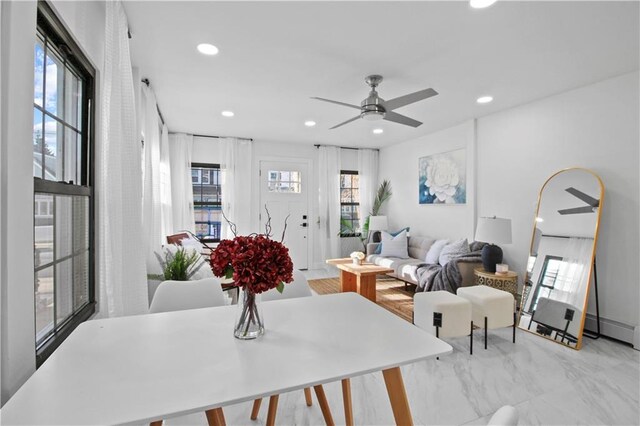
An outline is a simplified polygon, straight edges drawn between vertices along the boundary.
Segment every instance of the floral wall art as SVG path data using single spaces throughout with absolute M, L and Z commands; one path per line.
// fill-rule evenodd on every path
M 419 159 L 419 204 L 466 204 L 466 149 L 460 149 L 458 150 L 426 156 Z

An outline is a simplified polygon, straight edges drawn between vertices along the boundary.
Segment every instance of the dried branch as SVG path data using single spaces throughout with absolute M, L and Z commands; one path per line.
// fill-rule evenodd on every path
M 279 242 L 283 243 L 285 236 L 287 228 L 287 223 L 290 216 L 290 214 L 288 214 L 285 219 L 283 232 L 282 233 L 281 241 Z
M 234 236 L 235 238 L 237 235 L 237 225 L 229 220 L 226 216 L 224 212 L 224 209 L 221 209 L 221 212 L 223 217 L 229 226 L 230 229 Z
M 272 234 L 271 220 L 271 216 L 267 206 L 267 204 L 266 203 L 264 207 L 266 212 L 267 217 L 267 221 L 265 223 L 265 237 L 270 238 Z

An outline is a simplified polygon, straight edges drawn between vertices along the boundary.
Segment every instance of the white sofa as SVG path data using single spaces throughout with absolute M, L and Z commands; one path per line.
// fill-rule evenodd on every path
M 405 259 L 390 257 L 385 257 L 374 253 L 381 243 L 369 243 L 367 246 L 367 261 L 377 265 L 387 267 L 394 270 L 394 272 L 387 274 L 408 284 L 418 285 L 418 281 L 417 272 L 418 266 L 425 263 L 426 254 L 431 246 L 435 241 L 435 239 L 419 236 L 408 236 L 408 250 L 409 258 Z M 463 279 L 462 284 L 463 287 L 475 285 L 474 269 L 482 266 L 482 262 L 458 262 L 458 267 Z

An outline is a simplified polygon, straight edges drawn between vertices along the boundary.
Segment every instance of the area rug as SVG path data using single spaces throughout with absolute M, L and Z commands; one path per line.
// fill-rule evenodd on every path
M 377 304 L 412 324 L 413 302 L 413 287 L 409 286 L 409 290 L 405 290 L 404 283 L 394 279 L 387 279 L 379 278 L 376 285 L 377 293 Z M 336 293 L 340 293 L 340 282 L 339 278 L 328 278 L 324 279 L 308 280 L 309 284 L 314 291 L 320 295 Z

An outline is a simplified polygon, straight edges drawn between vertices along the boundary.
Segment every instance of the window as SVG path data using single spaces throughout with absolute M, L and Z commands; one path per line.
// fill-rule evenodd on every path
M 558 273 L 565 262 L 563 261 L 561 257 L 547 255 L 545 258 L 541 273 L 532 299 L 533 301 L 528 312 L 533 312 L 536 308 L 538 299 L 541 297 L 549 297 L 556 286 L 557 282 L 562 280 Z
M 94 261 L 93 144 L 93 121 L 92 102 L 95 71 L 46 2 L 38 2 L 37 32 L 35 42 L 33 121 L 34 230 L 35 341 L 37 365 L 41 364 L 78 324 L 90 317 L 95 311 Z
M 359 177 L 357 171 L 352 171 L 342 170 L 340 177 L 340 192 L 341 214 L 341 228 L 340 237 L 347 237 L 356 236 L 360 235 L 360 218 L 359 195 Z
M 221 223 L 222 218 L 221 209 L 221 195 L 220 166 L 215 164 L 192 163 L 192 180 L 194 199 L 194 209 L 196 233 L 197 236 L 207 242 L 215 242 L 220 241 Z
M 267 178 L 268 188 L 268 192 L 291 193 L 301 193 L 301 173 L 298 171 L 273 171 L 269 170 Z

